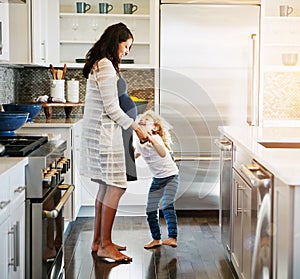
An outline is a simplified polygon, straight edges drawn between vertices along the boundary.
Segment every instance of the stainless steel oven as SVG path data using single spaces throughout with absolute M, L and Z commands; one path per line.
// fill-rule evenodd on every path
M 64 184 L 64 177 L 70 168 L 70 159 L 64 158 L 64 152 L 66 149 L 66 141 L 61 140 L 49 141 L 47 137 L 33 136 L 0 136 L 0 142 L 5 148 L 4 156 L 11 157 L 11 156 L 18 157 L 28 156 L 28 164 L 25 171 L 26 187 L 26 240 L 26 279 L 56 278 L 64 278 L 64 206 L 72 194 L 75 186 Z
M 27 278 L 64 278 L 64 224 L 63 211 L 64 205 L 72 193 L 74 187 L 70 185 L 61 184 L 51 190 L 43 201 L 39 201 L 27 200 L 26 204 L 27 214 L 27 224 L 28 228 L 31 228 L 31 233 L 27 233 L 27 257 L 26 257 L 28 269 L 27 270 Z

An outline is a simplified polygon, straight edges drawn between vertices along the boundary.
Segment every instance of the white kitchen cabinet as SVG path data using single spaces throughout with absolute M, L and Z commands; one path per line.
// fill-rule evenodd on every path
M 0 61 L 8 61 L 9 59 L 9 7 L 7 3 L 1 3 L 1 0 L 0 2 Z
M 273 271 L 275 279 L 288 278 L 298 278 L 300 271 L 299 261 L 300 257 L 300 223 L 298 215 L 300 208 L 300 185 L 288 185 L 275 177 L 275 184 L 274 195 L 275 199 L 274 206 L 274 237 L 273 235 L 274 247 L 273 258 L 274 262 Z
M 300 2 L 292 0 L 283 1 L 277 0 L 269 0 L 265 1 L 262 1 L 262 22 L 261 26 L 262 30 L 261 48 L 262 66 L 262 75 L 265 72 L 275 72 L 300 71 L 300 61 L 294 66 L 287 66 L 282 63 L 282 54 L 287 53 L 296 53 L 300 56 L 300 38 L 299 34 L 300 22 Z M 280 16 L 280 5 L 288 5 L 293 8 L 293 12 L 288 16 Z
M 55 4 L 50 0 L 27 0 L 25 4 L 15 4 L 13 3 L 9 4 L 10 34 L 9 38 L 10 44 L 10 55 L 9 64 L 26 64 L 47 65 L 57 59 L 57 52 L 52 50 L 56 47 L 55 35 L 58 29 L 58 24 L 56 27 L 57 20 L 55 20 L 55 16 L 57 16 L 58 10 Z
M 64 209 L 65 221 L 74 221 L 78 214 L 81 204 L 81 190 L 79 177 L 76 175 L 75 168 L 76 163 L 77 159 L 75 153 L 76 146 L 74 143 L 76 142 L 75 137 L 78 133 L 79 125 L 80 121 L 75 120 L 71 123 L 65 123 L 61 122 L 55 123 L 55 120 L 52 120 L 51 123 L 40 123 L 36 122 L 27 124 L 21 128 L 18 132 L 21 133 L 31 134 L 38 135 L 45 135 L 49 134 L 53 136 L 59 136 L 67 142 L 67 147 L 64 156 L 71 159 L 71 169 L 65 175 L 65 179 L 64 183 L 74 185 L 75 187 L 72 197 L 66 204 Z
M 4 173 L 0 174 L 1 184 L 1 195 L 0 199 L 1 203 L 0 210 L 0 245 L 1 249 L 0 260 L 0 278 L 6 278 L 10 279 L 17 278 L 25 278 L 25 163 L 21 162 L 12 167 Z
M 293 214 L 292 199 L 293 201 L 292 192 L 293 188 L 291 188 L 275 177 L 274 186 L 274 231 L 273 244 L 274 242 L 273 261 L 274 262 L 273 269 L 274 277 L 272 277 L 276 279 L 285 278 L 292 278 L 292 271 L 290 268 L 292 261 L 292 253 L 289 252 L 292 251 L 292 220 Z
M 9 223 L 9 206 L 11 201 L 9 197 L 9 180 L 8 176 L 1 175 L 1 180 L 0 203 L 0 245 L 1 249 L 0 258 L 0 278 L 8 278 L 9 250 L 9 237 L 8 233 L 10 228 Z
M 265 126 L 271 126 L 283 124 L 285 125 L 290 121 L 292 122 L 298 118 L 296 102 L 297 104 L 298 81 L 300 66 L 300 2 L 293 0 L 267 0 L 261 2 L 262 9 L 261 26 L 261 40 L 260 44 L 261 48 L 260 63 L 260 95 L 259 100 L 260 104 L 260 123 Z M 283 55 L 294 54 L 298 56 L 298 62 L 294 65 L 286 65 L 283 61 Z M 293 7 L 293 12 L 288 16 L 280 16 L 280 5 L 287 5 Z
M 106 27 L 114 23 L 122 22 L 126 24 L 132 32 L 134 37 L 134 43 L 130 53 L 125 59 L 133 59 L 135 64 L 121 64 L 122 67 L 133 68 L 146 68 L 158 66 L 158 24 L 159 4 L 159 0 L 137 0 L 133 2 L 138 6 L 138 10 L 133 14 L 123 14 L 123 4 L 127 1 L 112 0 L 108 2 L 114 6 L 113 10 L 107 14 L 99 14 L 99 3 L 90 2 L 92 8 L 86 13 L 76 13 L 76 0 L 56 0 L 51 4 L 56 5 L 59 3 L 59 34 L 53 34 L 57 41 L 57 47 L 52 50 L 59 52 L 59 60 L 53 63 L 68 63 L 68 66 L 82 67 L 84 64 L 76 63 L 76 59 L 84 59 L 86 54 L 103 32 Z

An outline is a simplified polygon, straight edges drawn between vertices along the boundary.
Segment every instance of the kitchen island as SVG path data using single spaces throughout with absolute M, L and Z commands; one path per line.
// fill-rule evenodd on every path
M 300 128 L 290 127 L 220 127 L 219 130 L 222 136 L 233 142 L 232 160 L 231 213 L 232 223 L 231 260 L 240 278 L 258 278 L 257 270 L 268 274 L 267 278 L 296 278 L 300 271 L 298 263 L 300 258 L 300 223 L 297 217 L 297 213 L 300 209 L 300 166 L 299 162 L 300 150 L 299 146 L 300 140 Z M 268 191 L 264 180 L 259 180 L 247 170 L 254 168 L 256 163 L 272 174 L 271 187 Z M 260 208 L 266 209 L 264 200 L 260 198 L 261 193 L 266 193 L 269 201 L 267 206 L 269 215 Z M 250 255 L 250 269 L 245 268 L 243 264 L 245 255 Z M 243 175 L 248 173 L 251 183 L 247 185 L 247 180 L 242 179 Z M 242 157 L 248 158 L 245 166 L 239 163 Z M 266 236 L 271 239 L 266 245 Z M 271 255 L 266 254 L 267 248 Z M 238 245 L 242 246 L 239 252 Z M 253 231 L 253 219 L 255 224 Z M 251 247 L 250 251 L 246 247 Z
M 271 172 L 272 172 L 275 177 L 278 178 L 287 185 L 300 186 L 300 164 L 299 160 L 300 156 L 300 148 L 266 148 L 261 143 L 300 143 L 300 128 L 290 127 L 251 127 L 247 126 L 243 127 L 229 127 L 224 126 L 219 128 L 220 132 L 235 143 L 241 146 L 255 159 L 259 162 Z

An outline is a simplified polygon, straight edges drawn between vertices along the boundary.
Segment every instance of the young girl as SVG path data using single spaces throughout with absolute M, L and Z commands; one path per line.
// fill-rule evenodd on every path
M 147 218 L 153 240 L 145 245 L 144 248 L 147 249 L 163 245 L 161 244 L 177 247 L 177 216 L 174 207 L 175 198 L 178 187 L 178 169 L 170 153 L 170 136 L 166 125 L 164 125 L 164 120 L 158 116 L 152 111 L 146 111 L 145 113 L 139 116 L 139 125 L 145 128 L 148 133 L 148 137 L 146 142 L 138 141 L 136 145 L 136 158 L 138 158 L 141 154 L 148 165 L 153 176 L 152 182 L 149 190 L 146 210 Z M 158 211 L 160 200 L 162 203 L 162 211 L 167 224 L 168 232 L 168 238 L 161 242 L 161 233 L 158 218 Z

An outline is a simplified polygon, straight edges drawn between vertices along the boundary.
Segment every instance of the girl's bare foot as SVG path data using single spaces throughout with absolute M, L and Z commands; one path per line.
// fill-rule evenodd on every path
M 131 262 L 132 260 L 132 258 L 122 253 L 117 249 L 116 249 L 114 245 L 110 245 L 102 248 L 100 246 L 97 252 L 97 256 L 101 258 L 110 260 L 115 261 L 126 261 Z
M 144 248 L 147 249 L 154 248 L 162 245 L 162 244 L 161 240 L 152 240 L 152 241 L 144 245 Z
M 173 247 L 177 247 L 177 242 L 176 238 L 169 238 L 165 240 L 161 243 L 164 245 L 167 245 Z
M 126 246 L 124 246 L 118 245 L 113 243 L 113 244 L 116 249 L 120 251 L 124 251 L 126 250 Z M 99 247 L 99 244 L 92 244 L 91 249 L 94 253 L 95 252 L 98 251 Z

